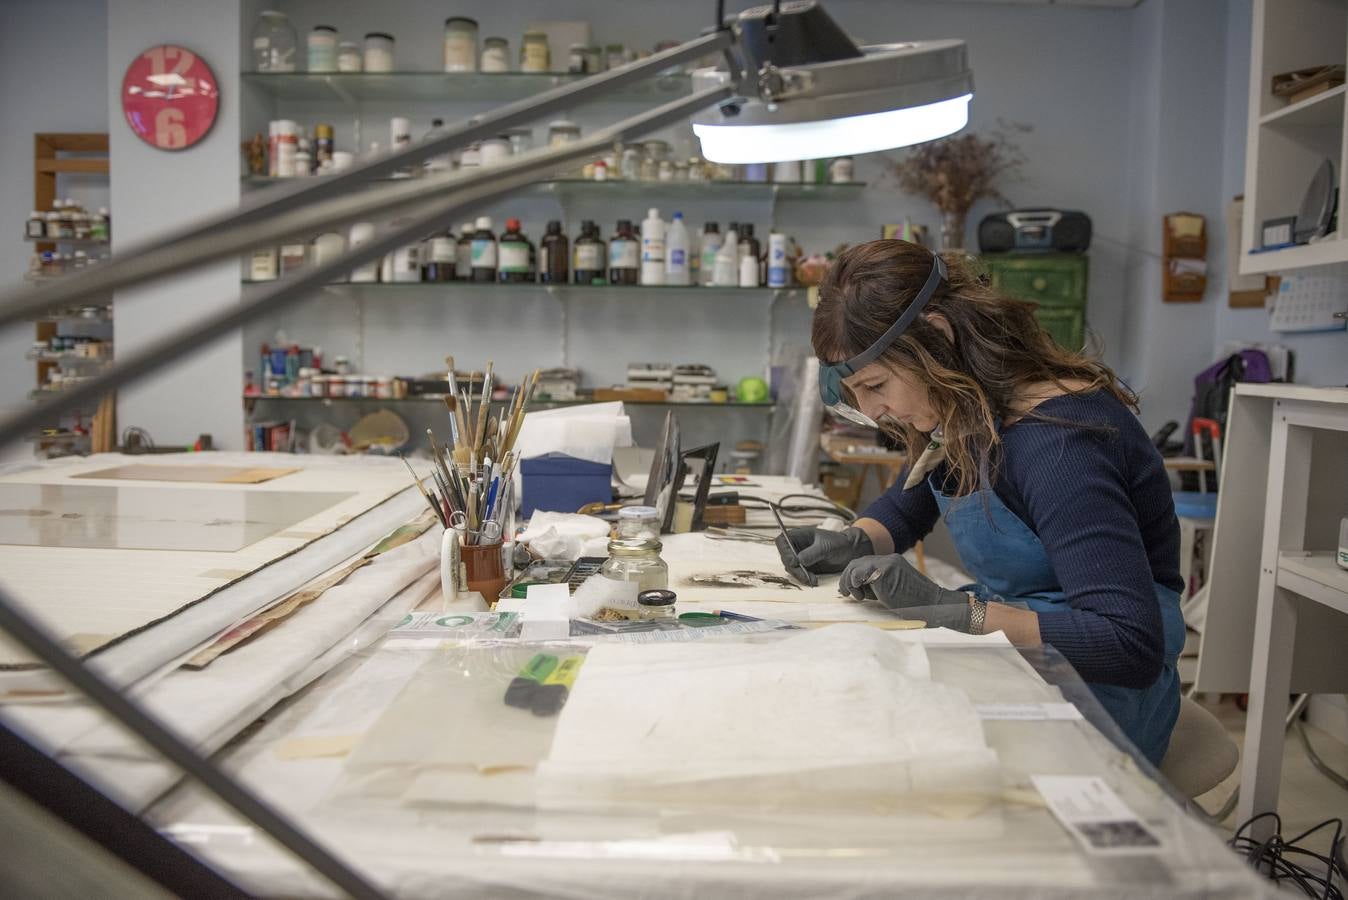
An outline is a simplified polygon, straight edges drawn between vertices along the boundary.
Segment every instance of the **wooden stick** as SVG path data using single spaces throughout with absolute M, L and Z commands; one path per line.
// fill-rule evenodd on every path
M 473 466 L 475 470 L 480 464 L 482 447 L 485 437 L 487 420 L 489 415 L 491 384 L 493 363 L 489 359 L 483 381 L 482 397 L 477 416 L 473 458 Z

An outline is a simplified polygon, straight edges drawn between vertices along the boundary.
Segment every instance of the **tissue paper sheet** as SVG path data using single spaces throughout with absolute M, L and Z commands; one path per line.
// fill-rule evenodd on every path
M 601 645 L 592 649 L 559 721 L 547 759 L 538 769 L 538 801 L 541 807 L 581 809 L 652 803 L 700 806 L 873 808 L 922 797 L 992 793 L 999 784 L 996 754 L 987 747 L 979 717 L 963 691 L 931 681 L 924 648 L 862 625 L 839 625 L 764 644 Z

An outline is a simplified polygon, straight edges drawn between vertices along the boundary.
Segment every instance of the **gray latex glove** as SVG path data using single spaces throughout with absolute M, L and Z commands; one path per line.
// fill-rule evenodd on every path
M 927 622 L 929 626 L 942 626 L 967 633 L 970 627 L 971 611 L 968 593 L 944 589 L 916 570 L 901 554 L 880 556 L 865 556 L 852 561 L 843 572 L 839 584 L 840 591 L 856 600 L 874 600 L 893 610 Z
M 797 580 L 810 585 L 817 584 L 816 574 L 833 574 L 843 571 L 852 560 L 874 553 L 873 544 L 864 530 L 855 527 L 836 532 L 809 527 L 787 528 L 785 535 L 779 534 L 775 542 L 783 563 L 790 575 Z M 787 536 L 796 552 L 794 556 L 786 543 Z M 798 556 L 800 565 L 795 564 Z

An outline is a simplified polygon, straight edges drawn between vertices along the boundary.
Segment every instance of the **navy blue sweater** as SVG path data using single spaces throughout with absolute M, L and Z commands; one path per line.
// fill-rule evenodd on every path
M 997 497 L 1039 537 L 1071 610 L 1039 616 L 1041 638 L 1062 653 L 1088 682 L 1135 687 L 1148 687 L 1160 673 L 1164 648 L 1162 626 L 1154 582 L 1180 592 L 1178 528 L 1169 481 L 1160 456 L 1136 417 L 1110 393 L 1098 391 L 1083 395 L 1054 397 L 1040 404 L 1037 413 L 1079 426 L 1026 418 L 1002 429 L 1002 464 L 994 487 Z M 869 506 L 863 515 L 881 522 L 891 532 L 897 551 L 905 550 L 930 532 L 940 517 L 936 500 L 926 483 L 904 492 L 903 479 Z M 936 483 L 942 483 L 943 467 L 936 469 Z

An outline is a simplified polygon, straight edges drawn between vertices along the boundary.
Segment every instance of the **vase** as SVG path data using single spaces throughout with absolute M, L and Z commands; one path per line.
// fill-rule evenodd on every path
M 943 251 L 962 250 L 964 246 L 966 217 L 966 212 L 950 211 L 945 211 L 942 216 L 941 237 L 941 247 Z

